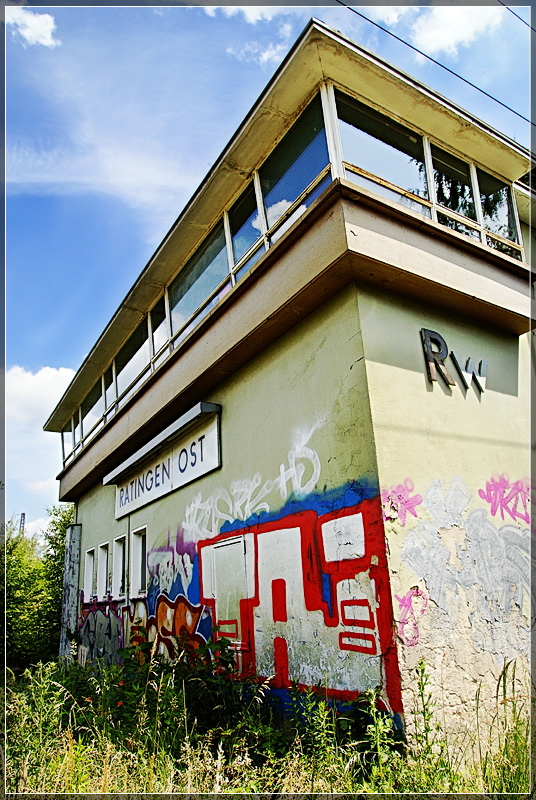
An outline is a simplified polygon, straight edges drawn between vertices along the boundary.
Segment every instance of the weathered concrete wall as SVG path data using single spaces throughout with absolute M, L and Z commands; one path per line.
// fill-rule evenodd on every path
M 274 678 L 280 689 L 293 680 L 304 686 L 326 684 L 332 695 L 347 697 L 381 684 L 386 704 L 396 713 L 412 710 L 416 663 L 425 658 L 435 699 L 444 704 L 450 722 L 462 719 L 454 713 L 474 701 L 476 688 L 484 681 L 492 690 L 506 658 L 527 658 L 529 635 L 529 568 L 528 341 L 372 288 L 350 285 L 203 399 L 221 405 L 222 468 L 116 521 L 114 517 L 114 487 L 96 486 L 78 502 L 78 521 L 83 525 L 83 551 L 112 540 L 146 526 L 148 589 L 136 598 L 83 599 L 79 623 L 81 639 L 91 655 L 114 660 L 119 646 L 140 640 L 146 629 L 161 651 L 172 656 L 179 636 L 187 635 L 194 646 L 207 640 L 215 623 L 235 644 L 240 668 Z M 461 359 L 487 360 L 487 383 L 482 394 L 474 383 L 465 389 L 449 355 L 446 362 L 456 385 L 428 379 L 419 329 L 437 330 Z
M 280 689 L 294 680 L 305 686 L 320 684 L 337 696 L 350 696 L 381 683 L 386 689 L 385 700 L 396 713 L 401 711 L 396 652 L 392 646 L 392 609 L 365 370 L 355 287 L 351 285 L 280 339 L 203 400 L 221 404 L 222 468 L 190 485 L 140 509 L 118 523 L 113 520 L 114 501 L 109 487 L 95 488 L 78 506 L 84 533 L 84 549 L 112 539 L 125 523 L 131 531 L 147 526 L 148 592 L 122 608 L 120 603 L 83 605 L 81 634 L 88 647 L 110 640 L 117 618 L 123 617 L 123 642 L 138 639 L 144 626 L 158 639 L 160 651 L 173 655 L 176 637 L 187 634 L 195 645 L 209 638 L 214 623 L 235 643 L 241 668 L 275 678 Z
M 422 657 L 428 666 L 434 698 L 449 709 L 449 722 L 474 726 L 475 718 L 469 711 L 479 685 L 485 684 L 481 695 L 491 697 L 505 659 L 528 660 L 530 604 L 529 557 L 530 530 L 529 443 L 529 340 L 471 324 L 469 320 L 382 293 L 363 289 L 358 296 L 390 568 L 390 574 L 405 710 L 412 709 L 416 665 Z M 449 387 L 444 381 L 430 382 L 426 369 L 419 328 L 436 330 L 461 359 L 487 360 L 487 383 L 482 394 L 474 383 L 465 389 L 450 356 L 444 361 L 456 385 Z

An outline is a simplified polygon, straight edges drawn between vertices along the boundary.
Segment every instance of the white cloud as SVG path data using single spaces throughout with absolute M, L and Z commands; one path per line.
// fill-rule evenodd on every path
M 24 531 L 26 538 L 31 538 L 35 537 L 39 544 L 43 547 L 45 542 L 44 537 L 44 533 L 48 527 L 50 518 L 41 517 L 34 520 L 25 521 Z
M 286 44 L 278 43 L 280 44 L 270 43 L 267 45 L 263 45 L 256 41 L 252 41 L 247 43 L 237 51 L 231 47 L 227 48 L 226 52 L 243 62 L 253 62 L 258 63 L 262 68 L 267 67 L 272 64 L 277 65 L 282 61 L 288 49 Z
M 123 130 L 110 126 L 106 136 L 99 135 L 98 126 L 81 115 L 73 124 L 76 129 L 75 137 L 78 141 L 69 146 L 41 150 L 39 141 L 10 140 L 6 153 L 6 174 L 8 191 L 14 194 L 32 189 L 42 194 L 89 193 L 103 193 L 120 199 L 131 207 L 143 212 L 144 232 L 149 242 L 157 241 L 165 234 L 177 213 L 202 178 L 202 165 L 186 165 L 155 144 L 151 150 L 138 136 L 125 139 Z
M 395 26 L 404 17 L 411 16 L 418 12 L 417 8 L 410 6 L 373 6 L 362 9 L 364 14 L 377 22 L 382 22 L 388 26 Z
M 37 517 L 44 507 L 58 503 L 58 485 L 54 477 L 61 469 L 60 435 L 42 431 L 43 425 L 74 375 L 72 369 L 44 367 L 35 374 L 19 366 L 12 366 L 6 373 L 6 404 L 5 413 L 6 435 L 6 469 L 7 517 L 25 512 L 28 518 Z
M 275 17 L 281 14 L 287 14 L 292 10 L 288 7 L 282 6 L 205 6 L 205 12 L 210 16 L 215 16 L 217 10 L 220 10 L 228 17 L 234 16 L 241 13 L 244 15 L 246 21 L 251 24 L 255 24 L 260 21 L 270 21 Z
M 45 13 L 36 13 L 22 6 L 8 6 L 5 8 L 6 20 L 6 24 L 12 27 L 12 36 L 19 41 L 24 48 L 27 45 L 41 45 L 50 48 L 54 48 L 62 44 L 60 40 L 54 38 L 53 34 L 56 28 L 56 24 L 53 16 Z
M 499 26 L 503 19 L 503 8 L 484 7 L 450 6 L 436 6 L 428 11 L 422 13 L 413 26 L 412 40 L 413 44 L 428 54 L 433 55 L 443 52 L 454 59 L 458 54 L 458 47 L 467 47 L 480 37 L 493 31 Z

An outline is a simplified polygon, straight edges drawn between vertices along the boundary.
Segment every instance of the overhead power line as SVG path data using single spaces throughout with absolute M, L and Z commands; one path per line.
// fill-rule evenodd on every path
M 536 124 L 532 122 L 520 113 L 465 78 L 413 45 L 355 9 L 354 7 L 347 5 L 341 0 L 334 0 L 338 3 L 394 38 L 398 41 L 404 44 L 422 56 L 426 58 L 489 98 L 520 118 L 536 128 Z
M 511 13 L 531 30 L 536 33 L 536 29 L 532 27 L 529 23 L 517 14 L 508 6 L 502 0 L 498 0 L 499 3 L 504 7 Z

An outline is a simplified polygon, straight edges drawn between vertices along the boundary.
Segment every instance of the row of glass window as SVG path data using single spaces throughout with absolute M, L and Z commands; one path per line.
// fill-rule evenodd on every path
M 127 540 L 125 535 L 116 538 L 113 542 L 113 558 L 111 576 L 109 571 L 110 565 L 110 543 L 106 542 L 99 545 L 96 552 L 94 547 L 85 551 L 83 584 L 84 602 L 89 602 L 95 598 L 99 600 L 106 600 L 110 597 L 117 599 L 125 598 L 127 591 Z M 146 592 L 147 588 L 147 562 L 146 527 L 132 531 L 130 538 L 131 555 L 130 572 L 130 596 L 135 597 Z
M 329 156 L 324 115 L 328 125 L 333 111 L 335 141 L 340 140 L 343 174 L 349 180 L 457 231 L 517 258 L 522 258 L 518 223 L 510 186 L 498 178 L 448 152 L 416 132 L 337 90 L 330 94 L 330 88 L 321 102 L 320 94 L 310 103 L 253 176 L 243 192 L 217 223 L 118 353 L 109 367 L 87 396 L 62 433 L 64 463 L 72 459 L 80 447 L 91 439 L 151 372 L 156 369 L 199 322 L 230 290 L 299 217 L 331 182 L 331 163 L 337 159 Z
M 461 159 L 401 124 L 336 91 L 336 100 L 345 172 L 348 179 L 398 202 L 459 232 L 481 241 L 518 259 L 522 258 L 518 223 L 510 186 L 504 181 Z

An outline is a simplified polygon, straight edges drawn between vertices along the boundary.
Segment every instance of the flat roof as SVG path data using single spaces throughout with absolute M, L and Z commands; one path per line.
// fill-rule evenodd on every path
M 253 173 L 325 80 L 389 114 L 435 140 L 447 143 L 454 142 L 459 153 L 513 182 L 530 170 L 530 151 L 420 82 L 316 19 L 311 19 L 237 130 L 178 217 L 133 285 L 84 361 L 44 426 L 44 430 L 60 432 L 131 333 L 221 215 L 243 189 Z

